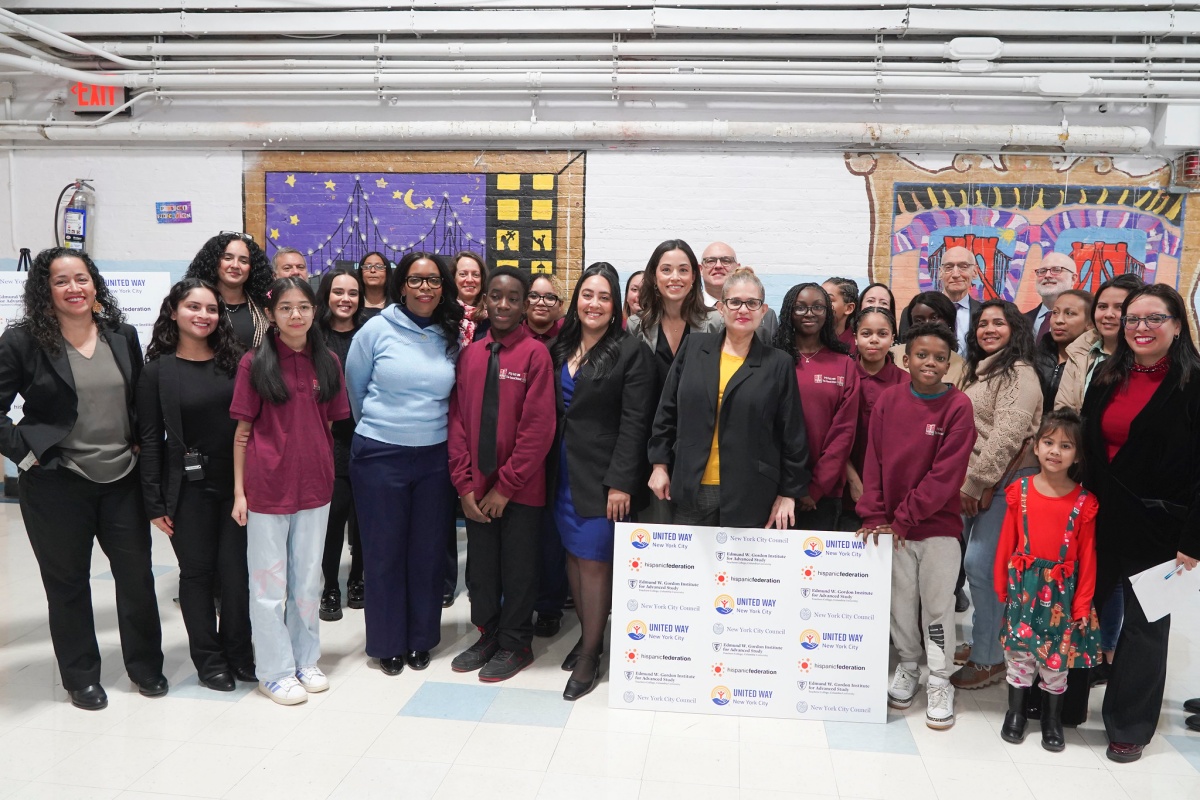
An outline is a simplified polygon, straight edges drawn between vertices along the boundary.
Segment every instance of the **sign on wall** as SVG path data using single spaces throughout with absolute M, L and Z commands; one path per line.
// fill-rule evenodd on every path
M 630 524 L 616 525 L 609 706 L 613 707 L 700 713 L 885 723 L 892 551 L 843 533 Z

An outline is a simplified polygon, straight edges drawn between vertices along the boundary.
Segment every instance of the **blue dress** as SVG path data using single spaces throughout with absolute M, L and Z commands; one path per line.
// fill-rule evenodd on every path
M 563 546 L 575 557 L 595 561 L 611 562 L 613 558 L 614 538 L 614 523 L 603 517 L 584 517 L 579 515 L 574 506 L 571 495 L 565 435 L 560 446 L 558 483 L 553 512 Z M 576 383 L 565 363 L 560 374 L 564 409 L 569 408 Z

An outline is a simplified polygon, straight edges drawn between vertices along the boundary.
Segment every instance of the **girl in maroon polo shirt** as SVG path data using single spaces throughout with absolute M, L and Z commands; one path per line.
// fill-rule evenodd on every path
M 268 293 L 266 310 L 274 328 L 255 352 L 245 355 L 239 366 L 230 414 L 238 423 L 234 449 L 234 519 L 247 526 L 251 626 L 260 692 L 286 706 L 306 701 L 308 693 L 328 689 L 328 680 L 319 668 L 318 610 L 322 585 L 321 561 L 334 480 L 332 422 L 351 416 L 340 363 L 328 349 L 314 321 L 316 296 L 307 282 L 295 277 L 276 280 Z

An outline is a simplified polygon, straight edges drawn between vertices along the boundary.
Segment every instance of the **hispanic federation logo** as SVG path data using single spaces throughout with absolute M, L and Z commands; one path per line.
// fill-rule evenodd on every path
M 812 581 L 816 574 L 815 568 L 810 564 L 801 568 L 801 577 L 805 580 Z M 802 592 L 802 596 L 807 597 L 808 595 Z
M 733 612 L 734 608 L 734 600 L 730 595 L 722 594 L 717 596 L 714 602 L 714 609 L 720 614 L 727 615 Z
M 628 560 L 629 567 L 632 572 L 640 572 L 641 567 L 642 563 L 640 558 L 635 557 Z
M 804 542 L 804 553 L 810 557 L 818 557 L 823 554 L 824 547 L 824 543 L 821 538 L 813 536 L 807 538 Z
M 724 668 L 723 663 L 717 662 L 712 665 L 711 670 L 713 675 L 717 677 L 723 676 L 724 672 Z
M 624 651 L 624 659 L 625 663 L 632 664 L 637 662 L 638 656 L 638 652 L 635 648 L 631 648 Z
M 802 673 L 808 674 L 812 667 L 812 661 L 808 658 L 802 658 L 797 663 L 798 670 Z
M 649 532 L 644 529 L 638 528 L 633 531 L 630 536 L 630 541 L 633 547 L 640 550 L 647 548 L 650 544 L 650 537 Z
M 633 620 L 627 625 L 626 632 L 629 638 L 635 641 L 640 641 L 645 638 L 646 626 L 644 622 L 640 620 Z
M 728 574 L 724 571 L 720 571 L 715 574 L 714 578 L 717 585 L 723 587 L 727 586 L 730 583 Z
M 711 689 L 710 698 L 714 704 L 722 707 L 727 705 L 730 701 L 731 693 L 727 686 L 719 685 Z
M 800 642 L 802 647 L 807 650 L 815 650 L 819 648 L 821 644 L 821 634 L 817 631 L 813 629 L 805 629 L 800 636 Z

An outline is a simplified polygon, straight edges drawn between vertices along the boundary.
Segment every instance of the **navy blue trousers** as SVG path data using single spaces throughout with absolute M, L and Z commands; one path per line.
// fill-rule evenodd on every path
M 441 600 L 444 571 L 445 537 L 453 496 L 448 467 L 448 451 L 446 443 L 423 447 L 405 447 L 380 442 L 355 434 L 351 447 L 350 474 L 354 489 L 364 567 L 365 597 L 366 651 L 369 657 L 393 658 L 411 651 L 431 651 L 440 641 Z

